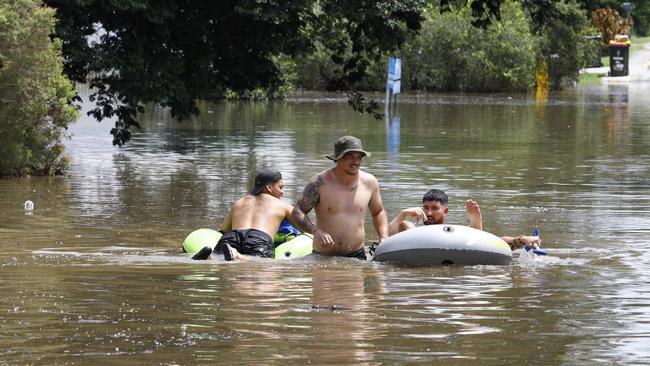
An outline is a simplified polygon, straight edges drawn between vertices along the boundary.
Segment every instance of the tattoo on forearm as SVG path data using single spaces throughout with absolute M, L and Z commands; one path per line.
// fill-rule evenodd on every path
M 320 198 L 319 190 L 325 183 L 320 175 L 310 180 L 310 181 L 305 187 L 292 212 L 292 215 L 295 221 L 306 231 L 312 233 L 316 230 L 316 226 L 307 215 L 314 207 L 319 202 Z
M 306 214 L 302 211 L 295 205 L 291 213 L 293 221 L 297 223 L 302 230 L 313 234 L 316 229 L 316 227 Z
M 311 180 L 305 187 L 296 205 L 300 208 L 300 210 L 306 214 L 311 211 L 315 205 L 319 202 L 320 196 L 319 191 L 320 187 L 325 184 L 323 180 L 320 175 L 315 178 Z

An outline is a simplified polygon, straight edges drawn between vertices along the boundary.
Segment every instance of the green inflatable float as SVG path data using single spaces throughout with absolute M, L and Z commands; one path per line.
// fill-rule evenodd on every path
M 202 250 L 205 246 L 212 248 L 216 246 L 222 235 L 219 231 L 214 230 L 205 228 L 203 228 L 194 231 L 187 236 L 183 243 L 183 252 L 190 254 L 195 254 Z
M 212 250 L 217 244 L 222 235 L 219 231 L 203 228 L 194 231 L 187 236 L 182 245 L 183 252 L 191 255 L 193 259 L 205 259 L 210 254 Z M 288 241 L 279 244 L 275 249 L 275 258 L 293 258 L 305 256 L 312 253 L 312 242 L 313 236 L 307 233 L 303 233 L 296 236 L 279 233 L 276 237 L 276 244 L 279 239 Z
M 275 259 L 284 258 L 290 258 L 301 257 L 306 256 L 312 253 L 313 247 L 312 243 L 313 239 L 312 235 L 307 233 L 303 233 L 279 245 L 275 249 Z

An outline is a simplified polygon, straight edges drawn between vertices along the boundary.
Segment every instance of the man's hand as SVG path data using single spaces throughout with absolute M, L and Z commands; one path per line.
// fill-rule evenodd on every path
M 480 207 L 477 202 L 472 199 L 467 199 L 465 205 L 465 207 L 471 227 L 479 230 L 483 230 L 482 221 L 482 217 Z
M 534 249 L 539 249 L 541 246 L 541 242 L 542 244 L 541 238 L 538 236 L 521 236 L 520 239 L 524 244 Z
M 391 221 L 388 224 L 388 235 L 393 235 L 403 230 L 406 230 L 410 228 L 415 227 L 415 225 L 409 221 L 405 221 L 406 218 L 411 217 L 416 219 L 416 222 L 420 221 L 426 222 L 427 218 L 425 213 L 422 207 L 412 207 L 403 210 Z
M 422 221 L 423 222 L 427 220 L 427 217 L 424 211 L 421 207 L 413 207 L 402 210 L 400 214 L 401 214 L 403 218 L 411 217 L 416 219 L 416 222 Z
M 542 242 L 540 236 L 530 236 L 521 235 L 512 238 L 512 243 L 513 249 L 523 248 L 524 246 L 528 246 L 532 249 L 539 249 Z
M 322 246 L 331 248 L 334 247 L 335 243 L 331 236 L 326 232 L 318 228 L 316 228 L 313 233 L 314 237 L 314 242 L 319 242 Z

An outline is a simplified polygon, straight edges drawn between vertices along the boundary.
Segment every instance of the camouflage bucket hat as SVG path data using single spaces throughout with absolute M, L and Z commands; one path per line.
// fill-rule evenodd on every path
M 329 159 L 335 161 L 339 159 L 346 153 L 352 151 L 363 153 L 365 156 L 370 157 L 371 155 L 368 151 L 363 150 L 361 140 L 353 136 L 343 136 L 335 141 L 334 146 L 334 154 L 324 155 Z

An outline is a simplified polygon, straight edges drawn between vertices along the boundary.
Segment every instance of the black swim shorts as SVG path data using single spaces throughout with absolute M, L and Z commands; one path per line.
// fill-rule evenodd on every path
M 365 248 L 362 247 L 361 249 L 355 252 L 350 253 L 346 255 L 344 255 L 344 257 L 355 258 L 361 260 L 367 260 L 366 251 L 365 253 Z
M 226 243 L 235 249 L 241 254 L 269 258 L 274 258 L 274 242 L 270 235 L 262 231 L 255 229 L 245 229 L 243 230 L 234 230 L 225 232 L 215 247 L 215 251 L 221 250 L 222 244 Z
M 339 255 L 347 258 L 354 258 L 360 260 L 367 260 L 367 256 L 365 250 L 365 248 L 362 248 L 357 251 L 343 255 Z M 315 255 L 319 255 L 332 256 L 332 254 L 324 253 L 314 251 L 313 254 Z

